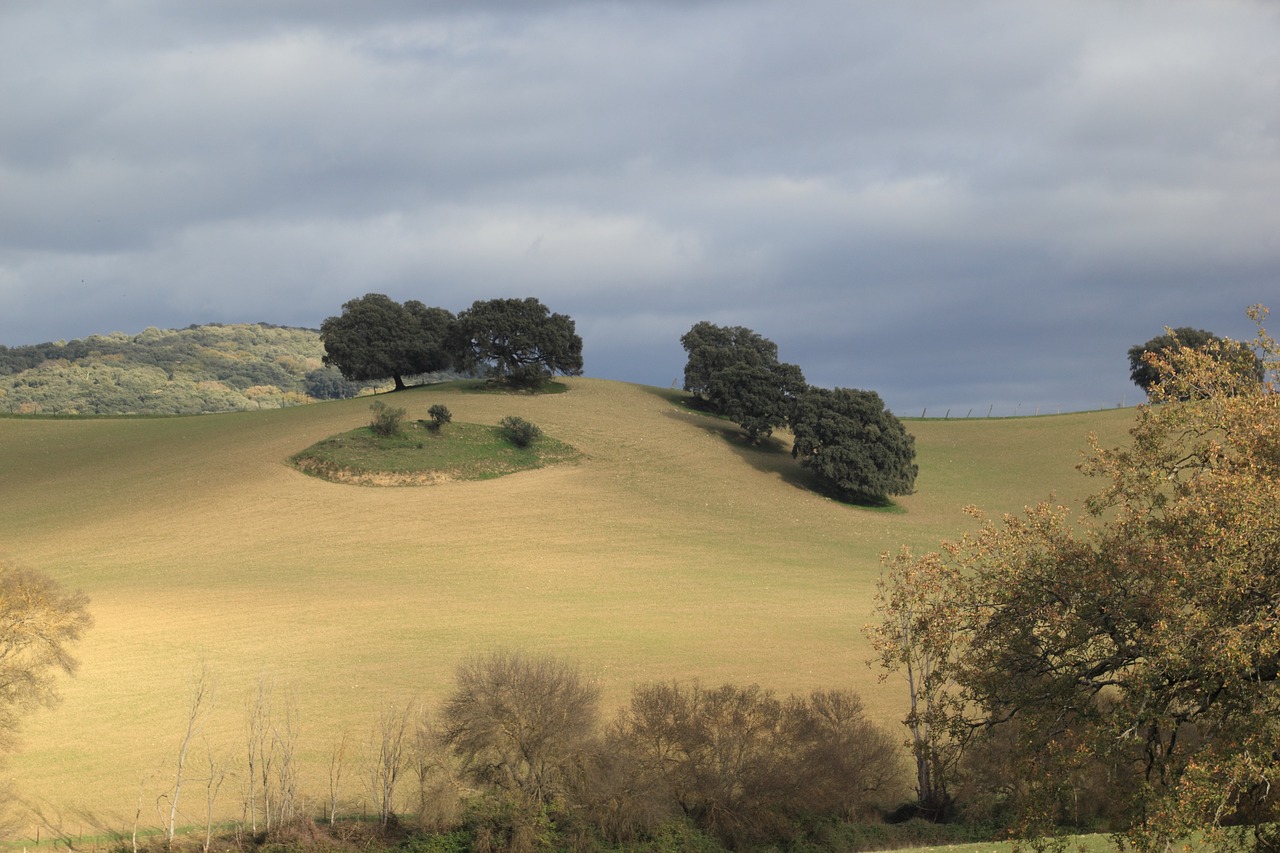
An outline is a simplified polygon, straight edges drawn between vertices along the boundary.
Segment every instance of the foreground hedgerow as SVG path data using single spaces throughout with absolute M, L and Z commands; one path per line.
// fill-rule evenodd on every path
M 611 842 L 582 827 L 546 821 L 503 829 L 485 821 L 494 815 L 491 807 L 474 809 L 477 818 L 461 826 L 445 829 L 433 829 L 416 824 L 408 817 L 385 827 L 376 821 L 353 818 L 330 823 L 303 817 L 271 832 L 254 835 L 240 827 L 220 831 L 207 839 L 201 830 L 178 836 L 170 846 L 160 836 L 116 837 L 70 843 L 53 839 L 55 845 L 130 853 L 196 853 L 290 853 L 295 850 L 316 853 L 468 853 L 474 851 L 535 850 L 560 851 L 634 851 L 638 853 L 723 853 L 734 850 L 785 851 L 789 853 L 850 853 L 973 845 L 974 851 L 1011 852 L 1012 842 L 1000 841 L 1001 831 L 985 826 L 934 823 L 917 818 L 900 823 L 875 822 L 813 821 L 796 824 L 794 837 L 788 841 L 730 846 L 685 818 L 673 818 L 656 827 L 646 837 L 623 843 Z M 1088 849 L 1102 849 L 1095 842 Z

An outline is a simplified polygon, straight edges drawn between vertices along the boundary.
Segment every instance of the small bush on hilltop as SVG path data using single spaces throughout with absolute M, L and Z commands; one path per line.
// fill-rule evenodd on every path
M 374 414 L 370 424 L 370 429 L 379 436 L 388 437 L 396 436 L 401 433 L 403 420 L 406 415 L 406 409 L 389 407 L 381 401 L 376 401 L 370 405 L 370 409 Z
M 517 416 L 506 416 L 499 424 L 505 437 L 519 448 L 526 448 L 533 444 L 542 434 L 541 429 L 537 426 L 526 420 Z
M 452 421 L 452 414 L 448 408 L 442 404 L 434 404 L 429 408 L 428 413 L 431 420 L 429 427 L 432 431 L 439 432 L 444 426 Z

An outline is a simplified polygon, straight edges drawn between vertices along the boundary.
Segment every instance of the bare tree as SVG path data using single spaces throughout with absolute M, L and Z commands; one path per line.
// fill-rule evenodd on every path
M 269 716 L 268 691 L 265 676 L 260 674 L 255 693 L 247 705 L 246 717 L 247 772 L 244 804 L 246 818 L 250 825 L 251 833 L 257 835 L 257 796 L 258 770 L 263 761 L 261 750 L 265 742 L 265 732 L 268 726 Z
M 282 718 L 272 728 L 272 751 L 277 757 L 277 810 L 278 824 L 282 826 L 293 819 L 296 813 L 297 786 L 298 770 L 296 758 L 296 752 L 298 737 L 298 715 L 296 703 L 291 695 L 286 695 Z
M 348 733 L 344 731 L 340 739 L 331 752 L 329 763 L 329 801 L 328 818 L 331 825 L 336 822 L 342 777 L 344 771 L 348 747 Z
M 414 701 L 409 701 L 403 707 L 389 702 L 381 712 L 378 724 L 372 733 L 371 748 L 372 755 L 369 770 L 370 789 L 381 823 L 384 827 L 390 824 L 395 816 L 395 802 L 396 788 L 405 769 L 406 738 L 413 715 Z
M 173 843 L 180 797 L 184 780 L 184 770 L 188 752 L 193 738 L 201 732 L 213 704 L 215 684 L 206 664 L 202 662 L 199 672 L 195 679 L 188 707 L 188 716 L 184 735 L 180 743 L 170 799 L 166 838 L 169 845 Z
M 416 716 L 408 747 L 408 764 L 417 784 L 417 819 L 422 826 L 439 828 L 450 824 L 456 819 L 460 807 L 459 788 L 456 777 L 441 740 L 440 734 L 432 722 L 430 716 L 424 708 Z
M 816 692 L 807 698 L 793 696 L 782 699 L 760 686 L 723 685 L 712 690 L 695 683 L 686 687 L 676 683 L 634 687 L 630 707 L 623 712 L 613 733 L 615 755 L 631 758 L 630 776 L 637 781 L 661 780 L 668 797 L 682 812 L 735 848 L 784 839 L 794 816 L 819 813 L 851 818 L 886 802 L 899 791 L 899 758 L 894 740 L 867 720 L 857 696 L 843 691 Z
M 208 766 L 208 775 L 206 781 L 206 801 L 205 834 L 203 846 L 203 853 L 209 853 L 212 837 L 212 827 L 215 801 L 226 776 L 226 770 L 225 763 L 216 758 L 212 750 L 206 742 L 206 754 Z

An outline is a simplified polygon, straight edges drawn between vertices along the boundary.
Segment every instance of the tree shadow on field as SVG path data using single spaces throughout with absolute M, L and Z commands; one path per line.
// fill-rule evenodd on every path
M 651 393 L 671 403 L 674 409 L 664 412 L 666 417 L 696 426 L 721 438 L 739 458 L 759 471 L 776 476 L 784 482 L 802 491 L 810 492 L 853 507 L 879 509 L 892 506 L 892 501 L 882 505 L 855 502 L 833 490 L 816 475 L 792 457 L 790 442 L 775 435 L 763 439 L 757 444 L 752 444 L 743 429 L 733 422 L 699 408 L 696 399 L 686 392 L 673 389 L 653 388 Z

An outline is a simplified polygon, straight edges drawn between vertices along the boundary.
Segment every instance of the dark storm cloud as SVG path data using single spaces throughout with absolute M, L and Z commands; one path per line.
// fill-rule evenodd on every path
M 901 413 L 994 407 L 1005 413 L 1134 403 L 1124 352 L 1169 325 L 1193 325 L 1248 338 L 1247 304 L 1276 301 L 1280 178 L 1280 25 L 1274 5 L 1260 2 L 829 2 L 253 3 L 121 2 L 7 4 L 0 19 L 0 343 L 15 343 L 210 321 L 258 321 L 315 326 L 349 298 L 374 290 L 459 310 L 479 298 L 534 295 L 578 321 L 590 375 L 668 385 L 684 366 L 678 337 L 699 319 L 753 327 L 818 384 L 876 388 Z

